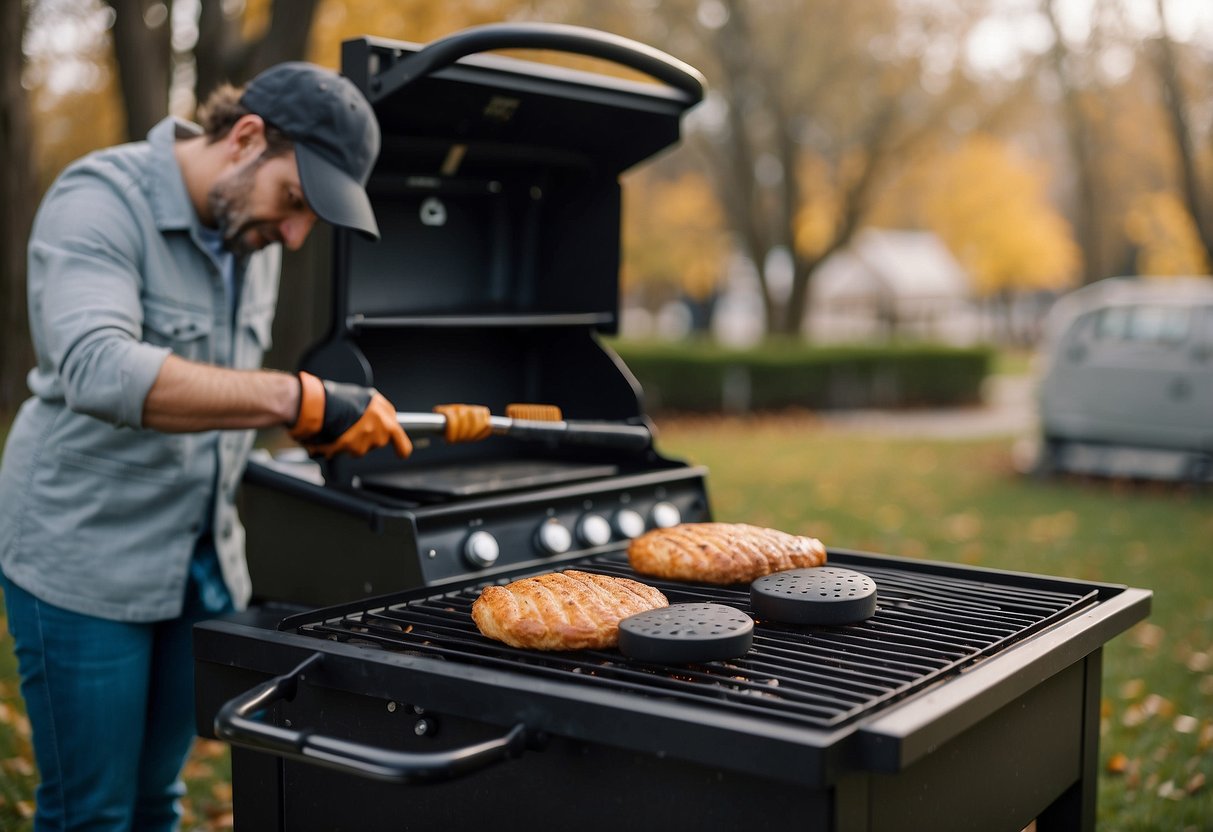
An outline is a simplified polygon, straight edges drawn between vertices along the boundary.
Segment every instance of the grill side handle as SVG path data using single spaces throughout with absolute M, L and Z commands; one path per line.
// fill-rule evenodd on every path
M 688 107 L 697 104 L 703 99 L 706 82 L 702 74 L 691 66 L 661 51 L 629 39 L 585 27 L 561 24 L 527 23 L 501 23 L 472 27 L 433 41 L 414 54 L 398 63 L 371 80 L 371 102 L 380 100 L 418 79 L 452 64 L 462 57 L 476 53 L 502 49 L 545 49 L 584 55 L 608 60 L 644 73 L 681 92 Z
M 401 784 L 436 782 L 470 774 L 492 764 L 519 756 L 526 745 L 526 726 L 518 723 L 500 737 L 463 747 L 435 752 L 418 753 L 389 750 L 316 734 L 306 729 L 282 728 L 261 721 L 255 717 L 278 701 L 291 701 L 308 671 L 321 667 L 324 654 L 314 653 L 288 673 L 272 678 L 225 703 L 214 717 L 214 731 L 217 737 L 235 745 L 372 779 Z

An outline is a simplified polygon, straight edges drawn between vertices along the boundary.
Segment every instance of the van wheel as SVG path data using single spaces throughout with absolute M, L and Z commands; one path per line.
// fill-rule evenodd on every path
M 1062 471 L 1061 461 L 1062 455 L 1063 441 L 1054 437 L 1043 436 L 1040 441 L 1035 464 L 1031 472 L 1034 477 L 1041 479 L 1054 477 Z

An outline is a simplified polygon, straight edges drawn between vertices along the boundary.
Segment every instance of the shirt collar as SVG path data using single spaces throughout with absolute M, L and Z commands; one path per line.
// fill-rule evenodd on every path
M 173 151 L 176 140 L 201 136 L 203 131 L 199 126 L 168 115 L 148 132 L 147 140 L 152 150 L 154 162 L 149 173 L 150 179 L 149 200 L 157 227 L 161 230 L 188 230 L 201 227 L 200 221 L 187 192 L 181 170 Z

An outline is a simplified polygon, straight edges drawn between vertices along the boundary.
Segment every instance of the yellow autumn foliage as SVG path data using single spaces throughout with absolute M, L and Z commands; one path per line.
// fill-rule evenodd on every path
M 701 174 L 687 172 L 674 179 L 660 179 L 646 172 L 626 179 L 624 191 L 624 256 L 623 281 L 625 289 L 646 284 L 678 289 L 693 298 L 702 299 L 710 295 L 718 286 L 728 250 L 728 243 L 722 211 L 711 186 Z
M 1081 260 L 1068 223 L 1049 202 L 1043 170 L 1016 155 L 1006 144 L 989 135 L 975 134 L 953 153 L 936 161 L 924 203 L 927 223 L 941 237 L 969 273 L 976 293 L 986 296 L 1009 290 L 1061 289 L 1072 283 Z
M 519 3 L 514 0 L 479 0 L 457 3 L 435 3 L 428 0 L 398 0 L 390 3 L 376 2 L 353 2 L 349 0 L 321 0 L 317 7 L 315 20 L 310 34 L 308 58 L 319 64 L 335 68 L 340 65 L 340 49 L 342 40 L 365 35 L 389 38 L 422 44 L 471 26 L 504 20 L 517 10 Z
M 1136 264 L 1138 273 L 1148 275 L 1189 275 L 1209 273 L 1210 266 L 1203 251 L 1193 219 L 1184 205 L 1173 192 L 1160 191 L 1143 194 L 1136 198 L 1125 219 L 1125 233 L 1138 248 Z
M 802 199 L 794 220 L 794 246 L 798 253 L 809 258 L 815 258 L 823 252 L 832 240 L 836 231 L 839 208 L 837 190 L 831 180 L 828 163 L 816 154 L 805 153 L 798 165 L 797 176 Z

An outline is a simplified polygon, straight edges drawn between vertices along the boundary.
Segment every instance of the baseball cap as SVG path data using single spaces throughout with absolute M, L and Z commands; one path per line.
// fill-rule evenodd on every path
M 379 239 L 379 231 L 365 186 L 379 153 L 381 140 L 379 125 L 368 101 L 350 80 L 331 71 L 306 62 L 285 62 L 265 70 L 248 83 L 240 99 L 243 106 L 280 130 L 293 140 L 304 197 L 318 217 L 330 223 L 362 232 L 375 240 Z

